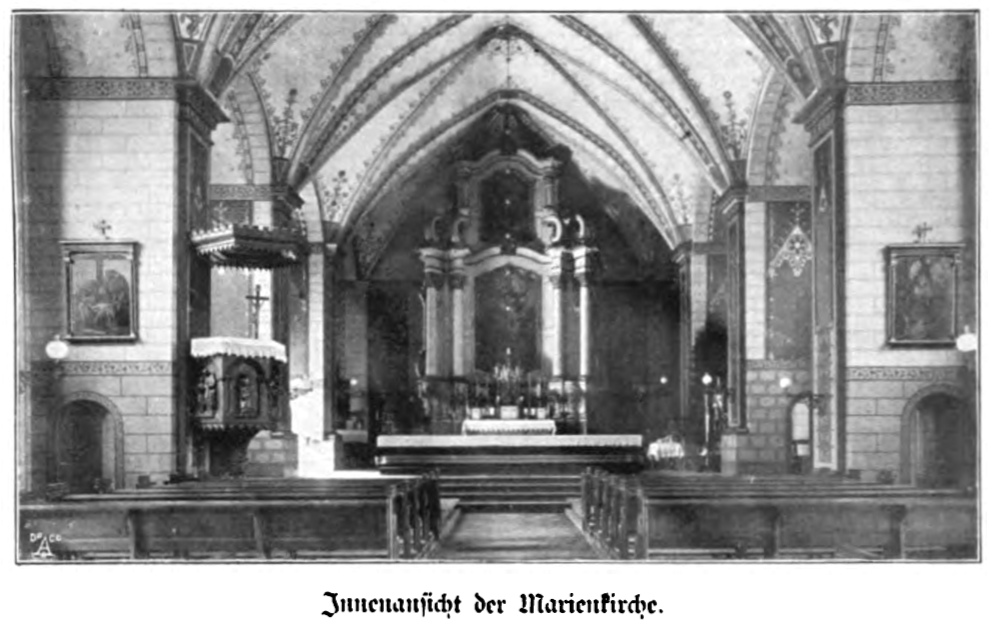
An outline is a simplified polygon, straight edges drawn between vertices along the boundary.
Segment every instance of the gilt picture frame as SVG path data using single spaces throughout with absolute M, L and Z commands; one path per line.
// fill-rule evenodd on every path
M 887 344 L 892 347 L 931 347 L 942 348 L 954 346 L 959 330 L 959 302 L 961 295 L 961 275 L 963 244 L 912 244 L 887 246 L 885 250 L 887 279 Z
M 134 342 L 138 340 L 138 314 L 137 263 L 138 243 L 130 241 L 61 241 L 65 297 L 64 340 L 78 343 L 97 343 Z

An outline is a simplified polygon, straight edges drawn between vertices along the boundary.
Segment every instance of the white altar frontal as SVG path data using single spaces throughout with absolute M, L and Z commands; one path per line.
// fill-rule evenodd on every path
M 462 425 L 462 435 L 555 435 L 556 427 L 554 420 L 505 420 L 465 420 Z

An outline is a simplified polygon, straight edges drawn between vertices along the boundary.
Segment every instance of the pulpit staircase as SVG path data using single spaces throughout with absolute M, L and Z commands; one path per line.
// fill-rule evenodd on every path
M 581 496 L 581 484 L 579 475 L 490 474 L 460 475 L 443 475 L 439 479 L 441 498 L 457 500 L 457 508 L 463 512 L 500 512 L 562 512 Z

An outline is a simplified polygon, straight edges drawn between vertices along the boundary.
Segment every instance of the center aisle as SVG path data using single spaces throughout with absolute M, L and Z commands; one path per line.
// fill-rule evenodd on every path
M 537 561 L 596 560 L 597 556 L 581 533 L 564 513 L 486 512 L 467 512 L 462 515 L 453 531 L 445 538 L 429 560 L 454 561 Z

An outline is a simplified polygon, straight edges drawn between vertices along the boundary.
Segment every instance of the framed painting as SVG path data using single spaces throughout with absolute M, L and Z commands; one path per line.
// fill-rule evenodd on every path
M 954 345 L 958 332 L 958 302 L 960 295 L 960 276 L 963 248 L 963 244 L 915 244 L 886 247 L 887 279 L 887 342 L 890 346 L 927 347 L 945 347 Z
M 132 342 L 138 339 L 137 298 L 137 242 L 87 242 L 61 241 L 66 299 L 65 340 L 76 342 Z

